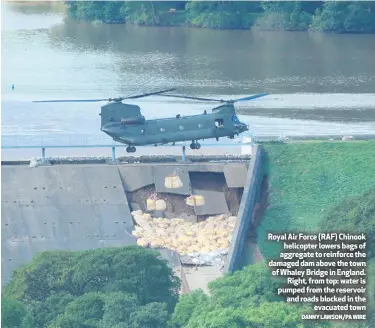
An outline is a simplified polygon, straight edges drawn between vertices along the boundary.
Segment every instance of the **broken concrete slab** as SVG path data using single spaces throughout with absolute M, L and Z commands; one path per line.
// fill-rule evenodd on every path
M 172 250 L 165 248 L 154 248 L 153 250 L 157 251 L 160 253 L 161 257 L 165 259 L 170 267 L 174 269 L 181 269 L 181 264 L 180 257 L 178 253 Z
M 155 218 L 161 218 L 159 217 L 164 218 L 165 216 L 165 215 L 164 211 L 154 210 L 156 211 L 148 211 L 154 219 Z
M 197 289 L 201 289 L 207 294 L 210 292 L 208 286 L 210 282 L 219 278 L 222 276 L 222 270 L 220 265 L 215 265 L 211 266 L 197 266 L 194 268 L 190 268 L 184 267 L 185 276 L 189 290 L 192 291 Z
M 247 172 L 247 167 L 246 165 L 242 163 L 238 163 L 238 164 L 225 165 L 223 169 L 224 174 L 226 181 L 227 186 L 230 188 L 237 188 L 244 187 L 246 182 Z
M 130 204 L 131 210 L 132 211 L 142 210 L 142 208 L 140 204 L 135 202 L 131 202 Z
M 183 213 L 179 215 L 179 219 L 180 218 L 188 222 L 195 223 L 197 223 L 197 216 L 193 215 L 190 215 L 188 214 Z
M 195 211 L 196 215 L 209 215 L 224 214 L 228 214 L 229 211 L 224 192 L 207 190 L 195 189 L 193 191 L 194 195 L 202 195 L 205 200 L 205 204 L 202 206 L 196 206 Z
M 166 211 L 164 212 L 165 218 L 169 219 L 173 219 L 178 218 L 185 220 L 185 221 L 193 223 L 197 223 L 197 216 L 193 215 L 191 215 L 184 213 L 177 214 L 173 212 Z
M 125 191 L 132 192 L 141 188 L 145 187 L 154 183 L 152 168 L 151 166 L 118 166 L 118 170 L 122 179 Z

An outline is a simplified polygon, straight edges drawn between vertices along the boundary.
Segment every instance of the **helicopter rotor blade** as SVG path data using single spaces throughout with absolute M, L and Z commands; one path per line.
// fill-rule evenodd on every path
M 167 95 L 163 94 L 161 96 L 169 97 L 180 98 L 187 99 L 198 100 L 207 101 L 222 102 L 226 102 L 223 100 L 207 98 L 193 97 L 185 96 L 171 95 Z
M 76 99 L 78 100 L 49 100 L 33 101 L 35 103 L 52 102 L 97 102 L 106 101 L 109 99 L 84 99 L 80 100 Z
M 240 101 L 246 101 L 255 99 L 269 95 L 266 93 L 261 93 L 263 94 L 258 94 L 246 97 L 233 100 L 214 99 L 210 98 L 206 98 L 194 97 L 187 96 L 169 95 L 164 95 L 166 94 L 161 95 L 161 96 L 188 99 L 206 101 L 218 102 L 225 103 L 232 103 Z
M 153 95 L 158 95 L 168 97 L 188 99 L 195 100 L 215 102 L 228 103 L 232 103 L 242 101 L 248 101 L 269 95 L 266 93 L 258 94 L 246 97 L 233 100 L 214 99 L 210 98 L 192 97 L 188 96 L 184 96 L 164 94 L 166 92 L 173 91 L 177 89 L 168 89 L 164 90 L 155 92 L 147 93 L 131 96 L 114 98 L 104 99 L 94 99 L 72 100 L 52 100 L 32 101 L 37 103 L 48 102 L 90 102 L 113 101 L 121 101 L 127 99 L 136 99 L 145 97 Z
M 269 95 L 266 93 L 261 93 L 263 94 L 258 94 L 251 96 L 237 99 L 233 100 L 233 102 L 244 101 L 252 100 L 255 99 Z
M 122 100 L 129 99 L 135 99 L 149 96 L 153 95 L 157 95 L 163 93 L 176 90 L 177 89 L 169 89 L 165 90 L 149 93 L 142 94 L 138 95 L 123 97 L 114 98 L 94 99 L 84 99 L 80 100 L 76 99 L 68 100 L 50 100 L 32 101 L 37 103 L 48 102 L 96 102 L 107 101 L 112 102 L 110 101 L 121 102 Z
M 177 90 L 175 89 L 166 89 L 168 90 L 164 90 L 150 93 L 147 93 L 138 95 L 130 96 L 123 98 L 121 99 L 135 99 L 149 96 L 153 95 L 157 95 L 167 92 Z

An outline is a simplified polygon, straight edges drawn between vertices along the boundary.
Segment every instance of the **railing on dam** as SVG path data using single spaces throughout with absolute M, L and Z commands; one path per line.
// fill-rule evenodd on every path
M 46 149 L 93 148 L 105 148 L 112 149 L 112 160 L 116 161 L 116 148 L 125 148 L 126 145 L 112 140 L 111 138 L 98 136 L 76 135 L 62 135 L 58 136 L 47 136 L 43 137 L 33 136 L 22 136 L 18 137 L 14 136 L 6 136 L 2 138 L 2 142 L 1 149 L 41 149 L 41 159 L 43 163 L 46 159 Z M 241 140 L 231 140 L 224 142 L 219 142 L 215 143 L 210 140 L 200 142 L 202 146 L 215 147 L 234 147 L 249 146 L 249 140 L 246 142 L 241 142 Z M 170 144 L 159 145 L 165 147 L 175 147 L 182 148 L 183 146 L 188 147 L 190 143 L 180 142 L 174 145 Z M 251 142 L 255 141 L 254 135 L 250 141 Z M 182 153 L 183 158 L 185 156 L 184 149 Z
M 50 148 L 63 148 L 67 149 L 72 148 L 112 148 L 112 161 L 116 161 L 116 148 L 120 147 L 124 149 L 124 144 L 116 145 L 95 145 L 50 145 L 46 146 L 34 145 L 30 145 L 8 146 L 2 146 L 2 149 L 30 149 L 32 148 L 37 149 L 41 149 L 41 159 L 44 163 L 46 159 L 46 149 Z M 214 147 L 238 147 L 249 146 L 249 143 L 240 143 L 226 144 L 220 143 L 222 144 L 205 144 L 205 146 Z M 181 147 L 184 145 L 179 145 L 161 145 L 164 147 Z M 186 155 L 184 149 L 182 152 L 182 156 L 184 159 Z

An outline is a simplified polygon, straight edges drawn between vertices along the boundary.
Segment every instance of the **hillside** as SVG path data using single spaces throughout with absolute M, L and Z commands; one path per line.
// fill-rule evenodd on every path
M 278 249 L 277 244 L 266 242 L 266 232 L 297 231 L 318 231 L 327 210 L 333 207 L 349 197 L 356 197 L 372 188 L 375 184 L 375 141 L 323 142 L 312 142 L 281 144 L 263 144 L 266 155 L 266 172 L 269 176 L 269 206 L 258 229 L 259 246 L 264 256 L 269 258 L 275 256 Z

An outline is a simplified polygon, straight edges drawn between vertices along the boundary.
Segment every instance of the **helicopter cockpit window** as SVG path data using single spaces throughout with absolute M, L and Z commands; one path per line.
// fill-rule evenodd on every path
M 184 130 L 184 126 L 179 126 L 179 128 L 181 131 Z
M 145 132 L 145 130 L 143 128 L 141 131 L 141 134 L 144 134 Z
M 232 117 L 232 122 L 235 124 L 240 124 L 240 122 L 237 116 L 234 114 Z
M 224 126 L 224 122 L 223 119 L 216 119 L 215 122 L 215 126 L 218 128 L 220 128 Z
M 165 129 L 164 128 L 160 128 L 161 133 L 162 132 L 165 132 Z
M 198 127 L 201 128 L 203 127 L 203 124 L 198 124 Z

